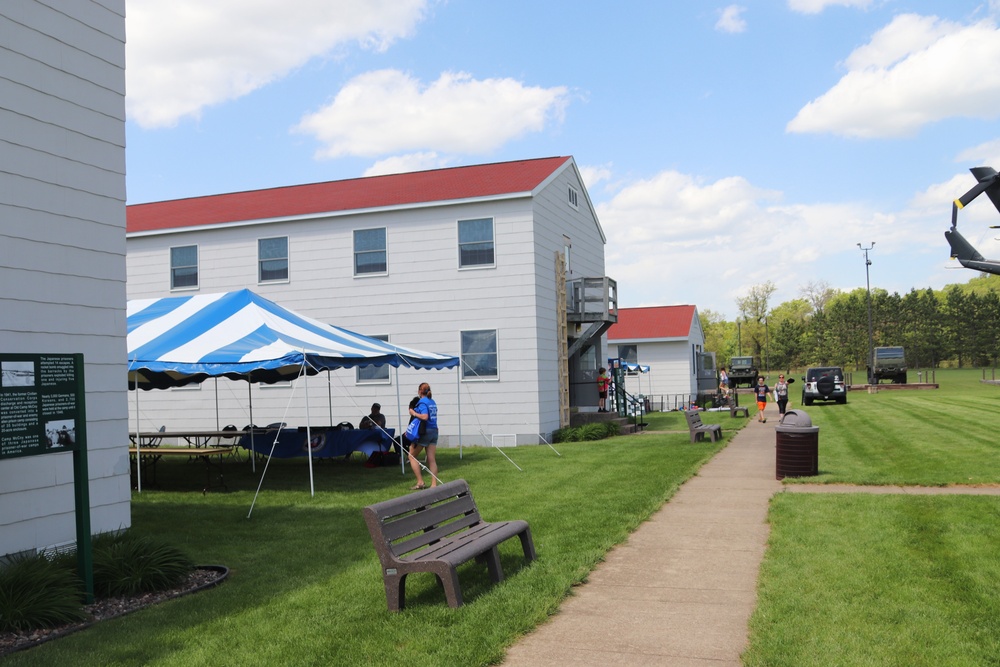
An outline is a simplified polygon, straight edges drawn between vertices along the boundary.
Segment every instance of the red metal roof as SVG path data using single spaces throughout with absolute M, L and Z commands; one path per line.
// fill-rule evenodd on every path
M 678 305 L 632 308 L 618 308 L 618 321 L 608 329 L 607 340 L 629 340 L 675 338 L 687 338 L 690 334 L 695 313 L 695 305 Z
M 566 156 L 536 159 L 360 178 L 132 205 L 127 207 L 127 232 L 138 232 L 253 220 L 408 205 L 431 202 L 469 199 L 532 191 L 571 158 Z

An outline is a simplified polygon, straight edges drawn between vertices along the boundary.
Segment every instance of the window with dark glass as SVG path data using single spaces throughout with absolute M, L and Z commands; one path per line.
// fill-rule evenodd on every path
M 359 383 L 388 383 L 390 380 L 390 368 L 389 364 L 385 364 L 378 366 L 356 367 L 356 381 Z M 369 335 L 370 338 L 388 342 L 389 338 L 387 335 Z
M 188 246 L 174 247 L 170 249 L 171 266 L 170 271 L 171 288 L 198 287 L 198 255 L 197 246 Z
M 490 266 L 495 264 L 493 218 L 480 218 L 482 219 L 462 220 L 458 221 L 459 261 L 459 267 Z
M 462 375 L 463 379 L 493 379 L 498 378 L 497 330 L 492 330 L 461 331 L 461 347 Z
M 277 238 L 258 239 L 259 277 L 260 282 L 287 280 L 289 276 L 288 247 L 288 237 L 275 237 Z
M 354 230 L 354 251 L 355 275 L 387 273 L 386 231 L 385 227 L 376 229 Z

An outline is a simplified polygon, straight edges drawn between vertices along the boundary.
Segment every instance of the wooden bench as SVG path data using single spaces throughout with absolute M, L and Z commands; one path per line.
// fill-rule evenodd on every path
M 455 480 L 438 486 L 374 504 L 362 510 L 381 564 L 388 609 L 396 612 L 405 606 L 405 583 L 408 573 L 429 572 L 436 575 L 443 587 L 448 605 L 455 608 L 464 604 L 456 567 L 473 559 L 486 563 L 492 580 L 497 583 L 504 579 L 497 546 L 513 536 L 519 537 L 527 561 L 535 560 L 536 555 L 528 523 L 522 520 L 492 523 L 482 521 L 466 480 Z
M 730 405 L 729 411 L 732 418 L 735 418 L 739 416 L 742 411 L 743 416 L 749 418 L 749 413 L 748 408 L 743 406 Z
M 703 438 L 704 434 L 709 434 L 713 443 L 721 437 L 722 426 L 718 424 L 703 424 L 700 415 L 699 411 L 689 411 L 685 410 L 684 412 L 687 422 L 690 434 L 691 442 L 694 443 Z

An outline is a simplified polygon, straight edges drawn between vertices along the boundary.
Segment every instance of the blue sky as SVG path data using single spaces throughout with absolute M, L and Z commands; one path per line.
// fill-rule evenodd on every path
M 866 285 L 864 259 L 856 244 L 871 245 L 871 286 L 899 292 L 966 281 L 976 273 L 953 269 L 943 232 L 950 226 L 951 202 L 975 184 L 967 169 L 985 164 L 1000 169 L 1000 0 L 777 0 L 736 4 L 653 1 L 314 0 L 127 0 L 127 183 L 129 204 L 377 174 L 559 155 L 574 156 L 607 237 L 607 274 L 618 281 L 620 306 L 690 303 L 733 320 L 737 298 L 768 279 L 777 286 L 772 305 L 797 297 L 809 283 L 847 290 Z M 985 196 L 960 212 L 959 228 L 987 257 L 1000 257 L 1000 246 L 987 226 L 1000 220 Z

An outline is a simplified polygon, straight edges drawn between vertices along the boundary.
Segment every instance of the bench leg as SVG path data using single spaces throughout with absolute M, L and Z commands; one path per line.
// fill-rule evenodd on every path
M 454 608 L 463 606 L 463 598 L 457 572 L 455 568 L 448 568 L 445 571 L 435 572 L 444 590 L 448 606 Z
M 394 612 L 400 611 L 405 605 L 405 588 L 406 574 L 388 574 L 383 571 L 384 585 L 387 601 L 388 610 Z
M 498 546 L 494 546 L 488 551 L 483 553 L 476 557 L 476 562 L 486 562 L 489 574 L 493 582 L 503 582 L 504 576 L 499 556 Z
M 525 530 L 520 533 L 519 536 L 524 554 L 527 561 L 532 561 L 537 558 L 530 530 L 530 528 L 525 528 Z

